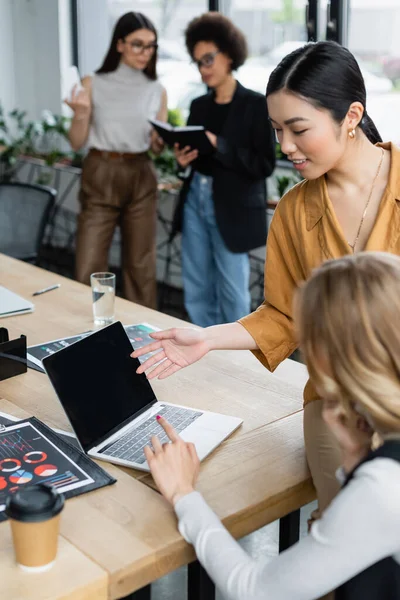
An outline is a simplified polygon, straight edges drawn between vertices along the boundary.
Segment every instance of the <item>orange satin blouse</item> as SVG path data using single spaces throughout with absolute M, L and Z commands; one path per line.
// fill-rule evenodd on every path
M 336 216 L 327 192 L 325 176 L 314 180 L 302 181 L 285 194 L 277 206 L 268 234 L 265 270 L 264 302 L 257 310 L 239 321 L 257 342 L 258 349 L 253 352 L 266 368 L 272 371 L 297 348 L 293 325 L 292 307 L 294 292 L 298 284 L 309 277 L 312 270 L 326 260 L 340 257 L 351 252 Z M 381 201 L 377 217 L 364 251 L 385 251 L 400 255 L 400 148 L 391 143 L 378 144 L 391 152 L 391 163 L 388 183 Z M 308 381 L 304 393 L 305 403 L 318 398 L 313 386 Z

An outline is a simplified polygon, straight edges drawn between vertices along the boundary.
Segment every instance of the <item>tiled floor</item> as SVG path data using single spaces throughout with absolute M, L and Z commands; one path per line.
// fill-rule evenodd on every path
M 242 539 L 240 543 L 252 557 L 259 557 L 272 558 L 278 554 L 278 539 L 279 529 L 278 522 L 274 522 L 267 526 Z M 186 568 L 182 568 L 158 580 L 152 586 L 151 600 L 187 600 L 186 587 L 187 583 Z M 304 507 L 301 511 L 301 536 L 307 535 L 307 520 L 311 512 L 315 508 L 316 504 L 315 502 Z M 217 592 L 216 600 L 223 600 L 223 596 Z

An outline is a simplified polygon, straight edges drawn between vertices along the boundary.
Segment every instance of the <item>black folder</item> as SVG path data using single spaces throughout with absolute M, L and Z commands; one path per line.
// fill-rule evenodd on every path
M 174 127 L 167 123 L 155 120 L 148 120 L 166 144 L 172 147 L 177 143 L 181 149 L 188 146 L 192 149 L 197 149 L 200 154 L 211 154 L 215 149 L 208 138 L 205 132 L 205 128 L 202 126 L 186 126 Z
M 27 419 L 5 423 L 7 425 L 20 425 L 24 423 L 31 423 L 37 429 L 71 459 L 79 467 L 89 475 L 94 481 L 82 487 L 76 489 L 63 492 L 63 494 L 66 499 L 95 490 L 108 485 L 114 484 L 117 480 L 109 474 L 79 449 L 55 432 L 36 417 L 32 417 Z M 4 511 L 0 511 L 0 522 L 7 520 L 7 516 L 5 515 Z M 0 416 L 0 423 L 8 420 Z

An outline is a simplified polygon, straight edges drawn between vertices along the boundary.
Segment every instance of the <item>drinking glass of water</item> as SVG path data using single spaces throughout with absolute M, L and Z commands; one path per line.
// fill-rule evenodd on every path
M 114 312 L 115 290 L 116 278 L 115 274 L 107 272 L 92 273 L 90 277 L 93 301 L 93 313 L 95 325 L 106 325 L 112 323 L 114 319 Z

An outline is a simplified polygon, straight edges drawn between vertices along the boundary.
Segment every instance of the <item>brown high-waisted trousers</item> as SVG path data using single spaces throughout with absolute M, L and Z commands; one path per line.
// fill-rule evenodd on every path
M 91 150 L 84 161 L 79 198 L 81 209 L 78 220 L 76 243 L 76 279 L 89 285 L 91 272 L 108 271 L 108 255 L 115 228 L 120 225 L 121 233 L 121 257 L 123 294 L 127 299 L 149 307 L 156 307 L 156 218 L 157 180 L 153 163 L 146 153 L 116 156 L 116 154 Z

